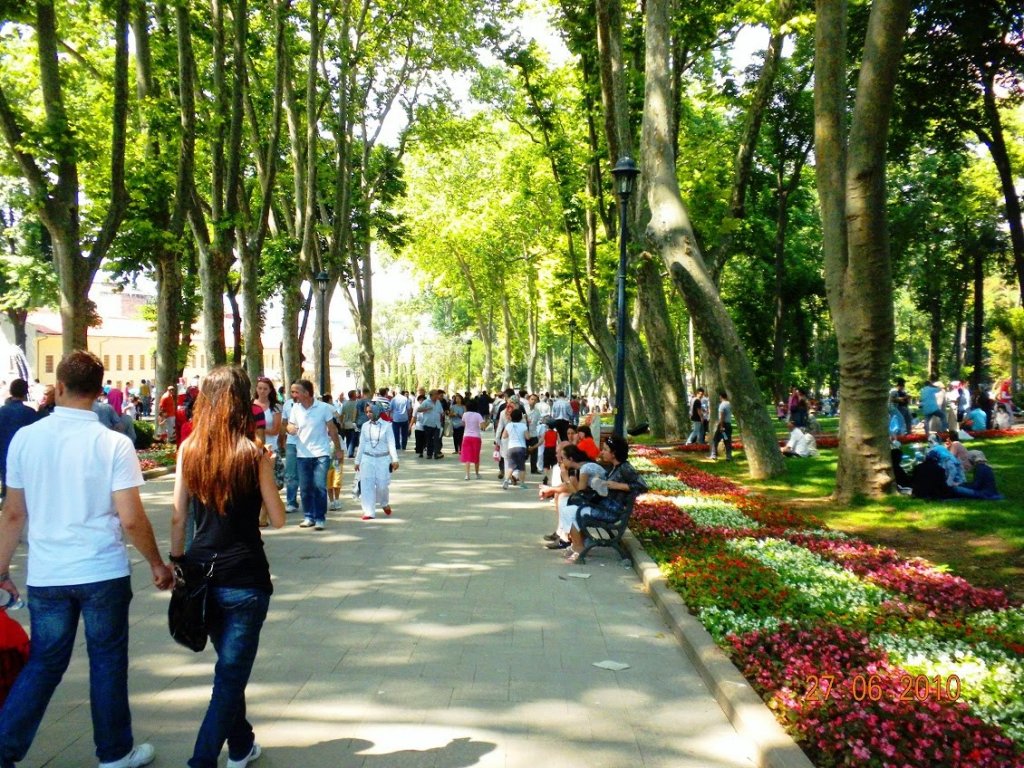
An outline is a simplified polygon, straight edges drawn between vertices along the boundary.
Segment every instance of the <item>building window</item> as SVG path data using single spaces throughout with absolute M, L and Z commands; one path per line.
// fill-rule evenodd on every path
M 191 357 L 191 367 L 196 368 L 197 366 L 197 356 L 198 355 L 194 354 Z
M 151 367 L 155 372 L 156 364 L 156 355 L 157 354 L 153 353 L 151 359 Z
M 127 365 L 128 363 L 127 371 L 134 371 L 134 356 L 129 354 L 127 357 Z
M 146 366 L 145 361 L 145 356 L 141 354 L 139 356 L 139 369 L 140 371 L 145 370 Z
M 123 369 L 122 360 L 122 355 L 117 355 L 116 358 L 116 370 L 120 371 Z
M 110 359 L 109 355 L 104 355 L 103 358 L 103 366 L 105 370 L 110 370 Z
M 45 355 L 45 372 L 49 374 L 54 372 L 54 355 Z

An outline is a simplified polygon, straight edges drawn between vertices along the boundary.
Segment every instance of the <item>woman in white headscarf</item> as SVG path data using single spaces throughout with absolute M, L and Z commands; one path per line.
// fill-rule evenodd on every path
M 389 503 L 390 474 L 399 466 L 393 431 L 390 423 L 380 420 L 383 409 L 380 403 L 368 402 L 365 407 L 369 420 L 362 425 L 359 442 L 354 461 L 355 472 L 358 473 L 361 491 L 360 495 L 364 521 L 374 519 L 376 505 L 382 505 L 385 515 L 392 515 L 392 510 Z

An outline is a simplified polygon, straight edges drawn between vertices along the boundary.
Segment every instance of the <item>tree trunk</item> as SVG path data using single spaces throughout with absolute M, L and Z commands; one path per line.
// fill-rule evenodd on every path
M 494 356 L 494 338 L 493 309 L 486 322 L 481 324 L 481 335 L 485 350 L 484 363 L 482 374 L 482 384 L 483 388 L 491 388 L 493 380 Z
M 508 301 L 502 302 L 503 335 L 504 337 L 503 350 L 503 362 L 502 387 L 505 388 L 512 386 L 512 347 L 515 326 L 512 319 Z M 505 286 L 503 282 L 500 286 L 500 295 L 505 296 Z
M 841 502 L 860 496 L 878 497 L 890 490 L 892 481 L 887 414 L 889 379 L 894 344 L 892 286 L 885 195 L 885 152 L 896 73 L 909 17 L 910 0 L 876 0 L 871 9 L 848 141 L 846 137 L 848 85 L 846 59 L 847 3 L 843 0 L 817 0 L 815 51 L 815 139 L 817 181 L 823 229 L 826 289 L 837 335 L 842 400 L 836 494 Z
M 985 377 L 984 366 L 984 254 L 980 251 L 973 254 L 973 310 L 972 333 L 972 363 L 971 386 L 972 391 L 977 391 Z
M 177 382 L 179 366 L 179 341 L 181 330 L 181 324 L 179 307 L 181 302 L 181 277 L 180 266 L 176 259 L 158 259 L 155 264 L 157 288 L 157 331 L 155 383 L 153 389 L 153 396 L 158 399 L 166 387 Z
M 303 301 L 301 293 L 297 286 L 284 286 L 282 290 L 283 307 L 282 326 L 282 370 L 281 375 L 286 388 L 302 376 L 301 349 L 301 341 L 297 333 L 299 313 L 302 307 Z
M 655 378 L 657 387 L 656 399 L 649 405 L 662 413 L 662 435 L 674 437 L 685 437 L 690 429 L 688 410 L 688 398 L 675 330 L 672 328 L 660 268 L 662 264 L 647 252 L 639 256 L 636 274 L 638 286 L 638 307 L 653 369 L 658 372 Z
M 942 312 L 942 300 L 934 300 L 930 302 L 929 317 L 929 375 L 931 381 L 936 381 L 941 377 L 940 364 L 941 358 Z
M 231 311 L 232 345 L 231 363 L 235 365 L 241 365 L 243 361 L 244 350 L 242 336 L 242 316 L 238 298 L 238 294 L 241 287 L 241 281 L 233 282 L 229 281 L 226 286 L 226 294 Z
M 550 345 L 546 347 L 544 354 L 545 380 L 545 391 L 550 393 L 554 391 L 554 360 L 553 349 Z
M 4 311 L 9 321 L 12 325 L 14 336 L 14 343 L 23 353 L 27 355 L 27 319 L 28 311 L 23 309 L 8 309 Z
M 984 95 L 984 112 L 988 130 L 980 136 L 989 150 L 998 173 L 1005 204 L 1007 225 L 1009 229 L 1014 259 L 1014 268 L 1017 276 L 1021 302 L 1024 304 L 1024 223 L 1022 219 L 1021 203 L 1016 190 L 1016 180 L 1007 148 L 996 96 L 992 73 L 986 72 L 983 77 Z
M 634 323 L 626 326 L 626 347 L 627 369 L 633 370 L 635 386 L 629 388 L 629 400 L 633 406 L 632 418 L 635 424 L 645 421 L 649 424 L 651 434 L 658 439 L 664 438 L 666 434 L 665 421 L 667 405 L 661 401 L 663 389 L 658 385 L 658 380 L 669 377 L 668 372 L 663 376 L 661 371 L 655 376 L 651 359 L 643 345 L 635 326 L 639 325 L 638 308 L 634 313 Z
M 527 257 L 526 273 L 528 293 L 527 302 L 527 370 L 525 387 L 531 393 L 536 391 L 537 365 L 539 357 L 539 298 L 537 288 L 537 276 L 533 265 Z
M 169 200 L 151 200 L 152 212 L 149 220 L 156 231 L 168 232 L 173 242 L 167 243 L 164 237 L 154 250 L 153 263 L 157 287 L 157 324 L 155 378 L 152 382 L 153 393 L 159 396 L 168 386 L 176 381 L 179 354 L 181 290 L 181 268 L 175 243 L 180 240 L 184 227 L 184 204 L 181 196 L 177 195 Z M 137 94 L 140 100 L 158 98 L 159 87 L 153 71 L 149 33 L 149 19 L 146 0 L 134 0 L 132 8 L 132 25 L 136 51 L 136 80 Z M 150 112 L 146 125 L 146 161 L 158 166 L 170 161 L 166 148 L 173 141 L 162 127 L 155 112 Z M 191 155 L 186 168 L 179 154 L 177 171 L 176 192 L 181 186 L 181 178 L 184 172 L 191 179 Z M 179 77 L 191 90 L 192 82 L 190 71 L 183 72 L 179 61 Z M 179 140 L 183 151 L 194 144 L 194 135 Z M 182 134 L 186 132 L 190 124 L 182 118 Z M 161 30 L 166 38 L 171 36 Z
M 243 342 L 245 367 L 251 381 L 255 382 L 258 377 L 264 373 L 264 355 L 262 339 L 263 322 L 261 316 L 258 283 L 258 260 L 247 253 L 249 248 L 245 248 L 246 257 L 241 260 L 241 284 L 244 337 Z M 243 246 L 244 240 L 240 238 L 238 242 Z
M 784 400 L 786 395 L 785 380 L 786 376 L 785 355 L 785 316 L 784 289 L 786 273 L 785 250 L 785 233 L 788 226 L 788 206 L 780 199 L 777 214 L 774 250 L 774 291 L 773 366 L 773 396 L 776 401 Z
M 651 217 L 647 227 L 648 244 L 656 253 L 660 253 L 676 286 L 681 291 L 708 353 L 716 362 L 742 428 L 742 435 L 751 475 L 757 478 L 772 476 L 785 470 L 774 432 L 774 427 L 758 387 L 751 364 L 730 316 L 720 298 L 703 259 L 678 188 L 671 136 L 671 90 L 669 81 L 668 48 L 669 37 L 668 0 L 648 0 L 646 12 L 647 25 L 645 70 L 647 74 L 642 135 L 644 140 L 643 165 Z
M 331 347 L 329 322 L 330 318 L 330 305 L 337 283 L 329 282 L 326 292 L 321 293 L 319 289 L 315 290 L 316 300 L 316 314 L 317 320 L 314 333 L 314 363 L 313 368 L 316 372 L 316 386 L 320 388 L 321 374 L 325 383 L 320 395 L 331 392 L 330 361 L 330 353 Z M 323 359 L 327 361 L 326 367 L 321 371 Z M 369 385 L 373 387 L 372 379 L 368 379 Z

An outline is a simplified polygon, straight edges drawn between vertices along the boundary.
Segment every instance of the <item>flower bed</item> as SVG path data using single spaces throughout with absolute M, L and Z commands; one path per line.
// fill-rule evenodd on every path
M 690 489 L 676 494 L 663 490 L 638 499 L 630 525 L 677 591 L 818 766 L 924 766 L 931 768 L 1024 768 L 1024 611 L 998 590 L 980 589 L 925 562 L 828 530 L 821 521 L 749 494 L 740 486 L 648 448 L 642 452 L 646 472 L 656 468 Z
M 175 446 L 159 444 L 146 449 L 137 451 L 141 469 L 144 471 L 164 467 L 174 467 L 176 460 L 176 455 Z

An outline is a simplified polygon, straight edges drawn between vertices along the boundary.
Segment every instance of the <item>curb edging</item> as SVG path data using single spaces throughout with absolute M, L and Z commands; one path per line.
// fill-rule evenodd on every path
M 149 480 L 175 473 L 175 467 L 157 467 L 155 468 L 143 471 L 143 476 L 144 480 Z
M 689 611 L 681 597 L 667 585 L 665 577 L 634 535 L 628 529 L 622 539 L 633 561 L 633 567 L 663 618 L 669 626 L 684 652 L 735 729 L 753 744 L 758 767 L 763 768 L 815 768 L 807 756 L 778 722 L 767 706 L 696 618 Z

